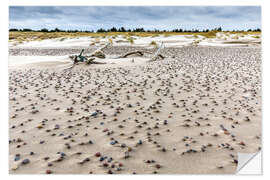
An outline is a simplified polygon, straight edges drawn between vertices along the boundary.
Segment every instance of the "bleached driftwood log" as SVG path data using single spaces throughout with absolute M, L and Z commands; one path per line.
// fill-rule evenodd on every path
M 125 58 L 131 55 L 138 54 L 139 56 L 143 56 L 145 52 L 146 53 L 151 54 L 153 53 L 146 51 L 134 51 L 127 53 L 118 57 L 116 57 L 116 59 L 121 58 Z M 155 60 L 159 57 L 162 59 L 166 58 L 161 54 L 160 53 L 160 49 L 164 48 L 162 47 L 160 47 L 153 56 L 150 60 Z
M 104 59 L 106 57 L 104 53 L 103 54 L 103 50 L 111 43 L 108 43 L 98 49 L 94 51 L 94 52 L 87 56 L 82 56 L 85 58 L 84 62 L 89 65 L 90 64 L 107 64 L 105 63 L 93 61 L 96 59 L 94 57 L 100 58 Z M 79 56 L 76 55 L 72 55 L 68 57 L 72 60 L 73 63 L 72 66 L 69 67 L 64 69 L 65 70 L 71 70 L 75 65 L 76 64 L 81 61 L 77 61 L 77 57 Z
M 87 64 L 92 64 L 95 59 L 96 58 L 89 58 L 84 62 Z
M 104 59 L 106 57 L 104 53 L 103 54 L 103 50 L 104 48 L 105 50 L 106 46 L 107 48 L 110 43 L 108 43 L 98 49 L 94 51 L 94 52 L 87 56 L 85 57 L 95 57 Z
M 134 52 L 130 52 L 121 56 L 117 57 L 120 58 L 125 58 L 131 55 L 138 54 L 139 56 L 143 56 L 145 54 L 141 51 L 132 51 Z
M 149 62 L 157 60 L 159 57 L 162 59 L 166 58 L 161 54 L 160 53 L 161 49 L 165 46 L 164 45 L 162 41 L 161 45 L 150 60 L 149 61 Z
M 101 62 L 93 61 L 96 59 L 92 57 L 93 58 L 86 58 L 88 59 L 84 62 L 88 65 L 91 64 L 107 64 L 105 62 Z

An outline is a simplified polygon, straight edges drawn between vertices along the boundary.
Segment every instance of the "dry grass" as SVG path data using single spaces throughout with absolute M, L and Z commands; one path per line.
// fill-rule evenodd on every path
M 172 35 L 169 34 L 164 34 L 164 37 L 168 37 Z
M 190 39 L 194 38 L 192 37 L 194 36 L 185 36 L 185 38 Z
M 192 36 L 196 37 L 199 35 L 203 36 L 206 38 L 215 38 L 216 36 L 217 31 L 210 31 L 208 32 L 199 32 L 195 33 L 183 32 L 114 32 L 96 33 L 76 32 L 77 33 L 63 32 L 10 32 L 9 35 L 9 40 L 12 40 L 17 42 L 34 41 L 38 41 L 47 39 L 62 38 L 88 37 L 99 38 L 110 36 L 114 39 L 118 36 L 121 35 L 128 38 L 127 39 L 131 42 L 135 40 L 130 36 L 147 37 L 156 37 L 160 35 L 164 35 L 166 37 L 176 35 L 194 35 Z M 255 35 L 259 35 L 262 33 L 260 32 L 231 32 L 227 31 L 226 34 L 235 34 L 248 35 L 246 34 Z
M 110 44 L 113 44 L 113 41 L 110 37 L 108 40 Z
M 244 31 L 236 32 L 226 31 L 226 33 L 231 34 L 237 34 L 250 35 L 259 35 L 262 33 L 260 32 L 248 32 Z
M 150 45 L 156 47 L 157 47 L 157 43 L 155 41 L 151 41 Z
M 239 35 L 236 35 L 233 37 L 230 38 L 233 39 L 238 40 L 239 39 Z
M 156 35 L 150 36 L 153 37 L 159 37 L 159 34 L 154 34 Z
M 208 32 L 202 33 L 201 35 L 207 38 L 215 38 L 216 36 L 217 31 L 210 31 Z
M 260 38 L 262 36 L 251 36 L 254 38 Z
M 128 41 L 132 44 L 134 44 L 134 38 L 130 36 L 129 38 L 128 36 L 126 37 Z

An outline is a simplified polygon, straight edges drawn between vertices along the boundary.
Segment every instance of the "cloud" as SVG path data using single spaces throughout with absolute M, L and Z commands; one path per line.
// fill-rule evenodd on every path
M 188 29 L 197 28 L 202 29 L 207 28 L 211 29 L 220 26 L 224 29 L 232 30 L 233 29 L 244 29 L 261 27 L 261 8 L 257 6 L 89 6 L 82 7 L 80 6 L 10 6 L 9 24 L 10 28 L 28 28 L 37 29 L 46 28 L 50 29 L 59 28 L 63 29 L 96 30 L 99 28 L 123 27 L 130 28 L 142 27 L 148 29 L 168 29 L 179 28 Z

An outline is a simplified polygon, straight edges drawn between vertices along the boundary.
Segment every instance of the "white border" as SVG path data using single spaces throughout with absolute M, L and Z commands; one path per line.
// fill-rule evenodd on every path
M 65 5 L 69 6 L 92 5 L 115 5 L 124 6 L 137 5 L 141 6 L 152 5 L 158 6 L 183 5 L 211 5 L 209 6 L 218 5 L 240 5 L 244 6 L 255 5 L 260 5 L 262 1 L 263 0 L 172 0 L 168 1 L 162 0 L 164 1 L 158 0 L 106 0 L 10 0 L 9 4 L 12 5 Z
M 8 171 L 8 8 L 6 0 L 2 3 L 1 1 L 0 10 L 0 43 L 0 56 L 1 54 L 0 67 L 1 68 L 0 73 L 0 124 L 0 139 L 1 137 L 0 146 L 0 167 L 1 175 L 6 175 Z
M 242 153 L 238 153 L 238 159 L 237 174 L 242 175 L 258 175 L 262 174 L 262 160 L 261 162 L 262 154 L 260 150 L 259 152 L 253 153 L 246 153 L 246 155 L 244 156 L 248 157 L 247 161 L 241 166 L 238 165 L 240 165 L 239 156 Z
M 14 175 L 8 175 L 8 67 L 7 61 L 8 57 L 8 5 L 14 6 L 15 5 L 44 5 L 48 6 L 59 5 L 65 6 L 96 5 L 154 5 L 168 5 L 166 6 L 175 5 L 193 5 L 200 6 L 204 5 L 213 6 L 230 5 L 234 6 L 238 5 L 242 6 L 257 5 L 262 5 L 262 11 L 263 49 L 263 62 L 262 66 L 263 70 L 263 128 L 263 153 L 263 176 L 252 176 L 222 175 L 218 176 L 214 175 L 192 175 L 194 176 L 186 175 L 157 175 L 153 176 L 147 175 L 137 175 L 131 176 L 121 175 L 123 176 L 93 175 L 89 176 L 85 175 L 67 175 L 69 176 L 62 175 L 52 176 L 48 178 L 64 178 L 67 180 L 77 178 L 108 178 L 113 179 L 130 178 L 128 179 L 141 178 L 143 179 L 150 178 L 162 179 L 167 178 L 187 178 L 192 179 L 204 178 L 208 180 L 224 179 L 233 178 L 248 179 L 252 178 L 261 179 L 269 179 L 270 170 L 270 166 L 268 161 L 270 160 L 269 154 L 270 150 L 269 146 L 270 132 L 270 117 L 268 108 L 270 108 L 270 50 L 270 7 L 268 1 L 270 0 L 180 0 L 161 1 L 157 0 L 138 0 L 134 1 L 122 0 L 88 0 L 13 0 L 2 0 L 0 8 L 0 24 L 0 61 L 1 65 L 0 76 L 0 88 L 1 92 L 0 95 L 0 138 L 1 138 L 0 145 L 0 165 L 1 179 L 6 179 L 8 178 L 13 179 L 17 178 L 24 179 L 47 179 L 49 176 L 37 175 L 26 175 L 22 176 Z

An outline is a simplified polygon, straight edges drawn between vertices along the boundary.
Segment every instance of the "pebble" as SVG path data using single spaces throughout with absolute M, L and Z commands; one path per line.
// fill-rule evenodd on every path
M 48 167 L 50 167 L 54 165 L 52 163 L 48 163 Z
M 104 161 L 106 159 L 104 157 L 100 157 L 99 161 Z
M 93 112 L 92 114 L 91 112 L 91 116 L 97 116 L 98 113 L 97 112 Z
M 52 171 L 50 170 L 46 170 L 46 174 L 52 174 Z
M 126 144 L 121 144 L 121 148 L 125 148 L 126 146 Z
M 16 154 L 14 160 L 15 161 L 21 160 L 20 159 L 20 155 L 18 154 Z
M 113 174 L 113 171 L 112 170 L 108 170 L 108 174 Z
M 112 145 L 114 145 L 118 142 L 116 141 L 111 141 L 110 144 Z
M 22 162 L 23 165 L 29 164 L 30 162 L 30 160 L 28 159 L 24 159 Z

